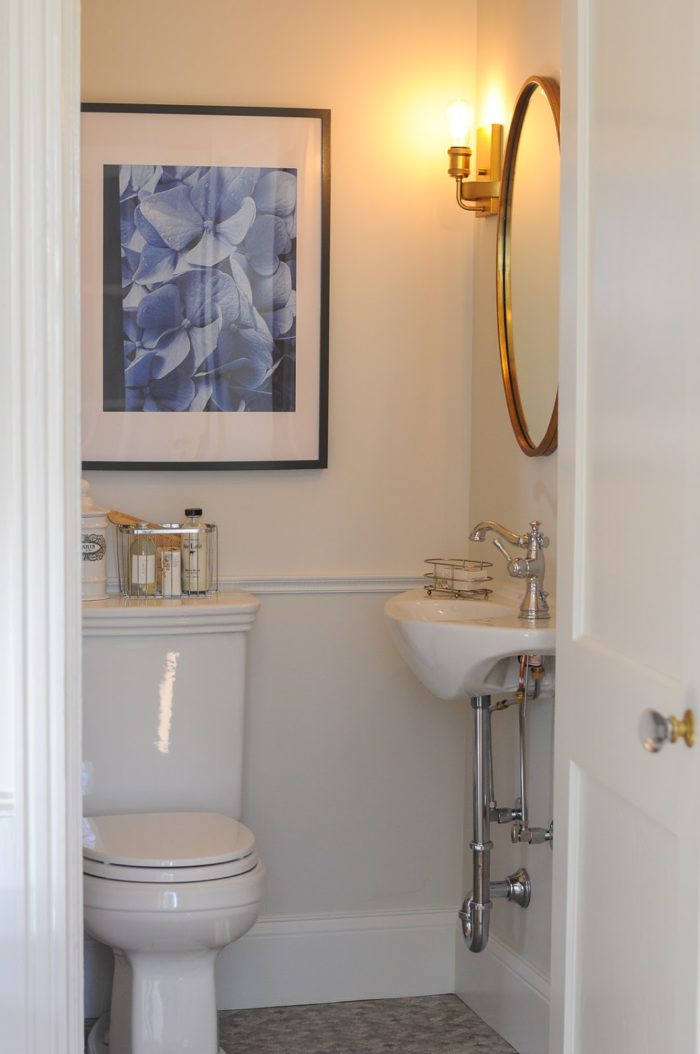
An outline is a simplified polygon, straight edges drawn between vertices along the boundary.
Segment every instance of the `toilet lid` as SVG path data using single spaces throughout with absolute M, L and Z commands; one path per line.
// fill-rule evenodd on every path
M 135 882 L 201 881 L 233 876 L 251 870 L 258 862 L 253 832 L 242 824 L 223 814 L 201 812 L 122 814 L 83 818 L 83 843 L 84 873 L 96 876 Z

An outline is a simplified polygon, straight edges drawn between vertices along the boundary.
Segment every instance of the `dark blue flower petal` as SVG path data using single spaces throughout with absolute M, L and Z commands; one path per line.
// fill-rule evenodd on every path
M 167 248 L 166 244 L 160 236 L 157 230 L 148 221 L 143 214 L 140 206 L 135 210 L 134 219 L 136 227 L 146 243 L 154 246 Z
M 146 244 L 140 258 L 138 267 L 133 276 L 134 281 L 149 285 L 157 283 L 164 283 L 174 276 L 178 257 L 177 253 L 165 246 L 161 247 Z
M 127 196 L 127 193 L 130 189 L 131 173 L 131 166 L 127 165 L 119 165 L 119 188 L 120 198 L 123 199 Z
M 252 290 L 245 265 L 246 262 L 245 257 L 237 253 L 229 254 L 227 262 L 231 275 L 240 295 L 241 299 L 245 299 L 252 300 Z
M 189 412 L 200 412 L 206 410 L 212 394 L 212 381 L 208 378 L 198 378 L 193 378 L 195 389 L 195 394 L 189 408 Z
M 295 314 L 291 307 L 288 305 L 278 310 L 274 310 L 265 314 L 265 319 L 272 335 L 275 340 L 290 333 L 294 324 L 295 318 Z
M 259 168 L 220 167 L 214 166 L 203 172 L 196 186 L 192 187 L 192 201 L 203 217 L 218 223 L 231 217 L 240 207 L 245 198 L 251 195 L 259 174 Z
M 193 325 L 204 326 L 220 317 L 224 326 L 230 325 L 238 319 L 240 308 L 240 299 L 237 287 L 230 275 L 215 269 L 192 269 L 174 281 L 181 298 L 184 315 Z
M 253 198 L 248 197 L 243 199 L 239 208 L 231 217 L 217 222 L 215 230 L 218 236 L 226 241 L 229 246 L 229 252 L 234 251 L 243 241 L 250 229 L 256 217 L 256 208 Z
M 162 411 L 179 412 L 187 411 L 195 394 L 195 386 L 186 367 L 182 369 L 173 371 L 163 378 L 152 382 L 150 388 L 152 396 L 158 409 Z
M 128 312 L 123 315 L 124 333 L 126 338 L 133 343 L 138 343 L 141 339 L 141 328 L 137 325 L 135 315 L 133 312 Z
M 225 377 L 221 376 L 212 379 L 211 405 L 217 410 L 223 412 L 234 412 L 238 410 L 240 401 L 236 396 L 234 402 L 234 393 Z
M 131 388 L 127 387 L 125 390 L 125 412 L 141 412 L 144 408 L 144 390 L 141 388 Z
M 289 216 L 295 211 L 297 196 L 297 183 L 295 174 L 277 169 L 266 171 L 259 179 L 254 192 L 254 199 L 259 212 L 272 214 L 283 217 Z
M 174 283 L 169 283 L 147 294 L 141 301 L 137 310 L 137 323 L 145 332 L 145 342 L 154 347 L 160 336 L 180 326 L 182 319 L 182 313 L 179 293 Z
M 273 402 L 272 393 L 267 391 L 246 392 L 243 400 L 243 404 L 239 409 L 249 412 L 273 412 Z
M 219 263 L 242 243 L 255 218 L 255 206 L 252 198 L 245 198 L 236 213 L 229 218 L 204 229 L 201 239 L 187 253 L 188 260 L 195 265 L 211 267 Z
M 230 247 L 226 241 L 217 237 L 214 229 L 206 229 L 200 239 L 191 249 L 187 250 L 186 256 L 189 263 L 194 266 L 212 268 L 222 261 L 230 250 Z
M 292 290 L 291 272 L 287 264 L 282 261 L 274 273 L 269 276 L 254 275 L 252 281 L 255 306 L 262 311 L 268 311 L 285 307 L 289 300 Z
M 172 188 L 151 196 L 140 203 L 141 214 L 170 248 L 180 251 L 194 244 L 201 236 L 203 228 L 202 216 L 193 205 L 190 196 L 190 189 L 183 185 L 177 185 Z
M 216 348 L 221 328 L 221 320 L 218 318 L 211 323 L 202 327 L 198 327 L 194 326 L 190 328 L 189 333 L 194 360 L 194 366 L 196 370 L 208 357 Z
M 154 379 L 162 379 L 175 370 L 181 365 L 190 353 L 191 347 L 189 335 L 183 328 L 162 338 L 158 345 L 154 355 L 151 370 Z
M 221 332 L 215 352 L 201 364 L 200 375 L 218 375 L 228 370 L 240 360 L 245 359 L 255 364 L 260 383 L 272 365 L 273 342 L 268 332 L 264 335 L 255 330 L 249 329 L 242 330 L 235 327 L 231 327 Z
M 122 308 L 123 312 L 135 313 L 144 297 L 149 294 L 147 288 L 136 283 L 132 283 L 131 287 L 122 300 Z
M 154 355 L 153 351 L 144 351 L 127 366 L 124 372 L 124 377 L 126 388 L 142 388 L 147 385 L 151 376 L 151 368 Z
M 136 230 L 134 216 L 137 204 L 136 199 L 129 199 L 121 202 L 119 211 L 120 227 L 120 242 L 122 246 L 128 245 L 135 230 Z

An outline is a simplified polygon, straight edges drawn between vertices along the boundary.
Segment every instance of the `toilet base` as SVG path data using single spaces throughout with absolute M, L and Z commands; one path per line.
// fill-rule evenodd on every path
M 89 1033 L 87 1043 L 86 1054 L 110 1054 L 109 1039 L 109 1012 L 98 1019 Z M 224 1054 L 223 1050 L 219 1047 L 219 1054 Z

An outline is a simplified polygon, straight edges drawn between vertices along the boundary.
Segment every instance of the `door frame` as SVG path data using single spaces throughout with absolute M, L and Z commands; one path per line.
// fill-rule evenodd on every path
M 12 559 L 5 565 L 2 615 L 6 657 L 0 669 L 4 745 L 0 745 L 0 886 L 6 894 L 3 917 L 5 955 L 0 970 L 6 1004 L 0 1031 L 16 1054 L 75 1054 L 83 1045 L 82 894 L 80 764 L 80 557 L 79 206 L 80 0 L 7 0 L 0 17 L 2 124 L 8 146 L 6 171 L 2 177 L 8 206 L 1 222 L 5 247 L 0 295 L 5 387 L 0 424 L 5 529 L 10 532 Z

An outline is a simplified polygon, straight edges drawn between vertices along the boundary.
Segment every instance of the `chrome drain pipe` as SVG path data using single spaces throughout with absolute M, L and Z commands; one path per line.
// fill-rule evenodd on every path
M 524 868 L 500 882 L 490 882 L 490 856 L 493 845 L 490 839 L 490 825 L 492 785 L 491 716 L 491 696 L 478 696 L 471 699 L 473 714 L 473 839 L 470 844 L 473 866 L 473 890 L 466 898 L 459 914 L 465 939 L 471 952 L 482 952 L 488 944 L 491 907 L 491 897 L 504 898 L 525 907 L 530 903 L 530 879 Z

